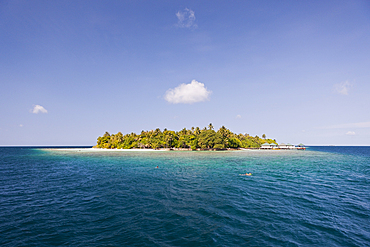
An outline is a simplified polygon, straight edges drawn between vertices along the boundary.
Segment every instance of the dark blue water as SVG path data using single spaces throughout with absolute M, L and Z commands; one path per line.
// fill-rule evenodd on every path
M 138 152 L 90 151 L 86 149 L 60 150 L 33 148 L 0 148 L 0 246 L 44 246 L 57 245 L 80 246 L 272 246 L 370 246 L 370 147 L 311 147 L 305 151 L 246 151 L 224 152 Z M 250 172 L 253 176 L 242 176 L 238 174 Z

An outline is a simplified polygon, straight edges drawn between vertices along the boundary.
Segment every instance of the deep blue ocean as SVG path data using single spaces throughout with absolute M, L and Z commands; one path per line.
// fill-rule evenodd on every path
M 86 149 L 58 149 L 3 147 L 0 151 L 0 246 L 196 246 L 370 246 L 370 147 L 310 147 L 304 151 L 245 151 L 213 152 L 159 151 L 155 152 L 115 151 L 90 151 Z M 246 173 L 252 173 L 252 176 L 240 176 Z

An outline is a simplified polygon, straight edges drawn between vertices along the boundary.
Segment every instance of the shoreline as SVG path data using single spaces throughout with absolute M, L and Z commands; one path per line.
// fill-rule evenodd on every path
M 184 148 L 176 148 L 168 149 L 170 148 L 150 149 L 149 148 L 143 149 L 114 149 L 94 148 L 39 148 L 44 150 L 65 151 L 83 151 L 104 152 L 167 152 L 186 151 L 205 152 L 209 151 L 214 152 L 220 152 L 241 151 L 264 151 L 262 152 L 269 151 L 299 151 L 296 149 L 272 149 L 250 148 L 228 149 L 221 149 L 223 150 L 215 149 L 199 149 L 195 150 Z

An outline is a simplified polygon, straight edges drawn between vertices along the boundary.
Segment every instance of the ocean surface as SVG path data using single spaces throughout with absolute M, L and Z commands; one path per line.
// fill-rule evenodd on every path
M 310 147 L 304 151 L 250 151 L 206 152 L 168 151 L 146 152 L 125 151 L 121 152 L 97 151 L 78 148 L 67 149 L 4 147 L 0 149 L 0 246 L 239 246 L 370 246 L 370 147 Z M 252 172 L 251 176 L 239 175 Z

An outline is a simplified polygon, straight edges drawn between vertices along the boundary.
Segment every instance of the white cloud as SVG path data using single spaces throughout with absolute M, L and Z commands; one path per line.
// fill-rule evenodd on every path
M 353 131 L 349 131 L 345 134 L 348 135 L 355 135 L 355 132 Z
M 207 90 L 203 83 L 201 83 L 195 80 L 191 80 L 193 81 L 189 84 L 182 84 L 177 87 L 176 88 L 167 90 L 167 91 L 164 97 L 166 101 L 170 103 L 177 104 L 179 103 L 190 104 L 198 102 L 201 102 L 209 99 L 209 95 L 211 94 L 211 91 Z
M 33 109 L 32 108 L 32 113 L 37 114 L 40 112 L 42 113 L 46 113 L 48 112 L 43 106 L 39 105 L 35 105 Z
M 241 117 L 241 115 L 237 115 L 236 118 L 236 119 L 240 119 Z
M 18 125 L 21 127 L 23 127 L 23 124 Z
M 348 95 L 348 93 L 349 89 L 353 86 L 352 85 L 350 82 L 346 81 L 344 82 L 342 82 L 334 85 L 334 88 L 337 93 L 344 95 Z
M 181 28 L 196 28 L 197 26 L 195 23 L 195 14 L 193 10 L 187 8 L 186 7 L 184 11 L 179 11 L 176 13 L 177 19 L 178 17 L 178 22 L 177 26 Z

